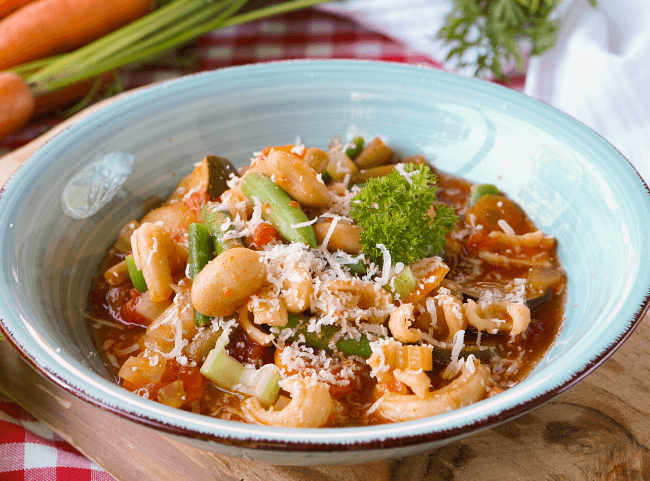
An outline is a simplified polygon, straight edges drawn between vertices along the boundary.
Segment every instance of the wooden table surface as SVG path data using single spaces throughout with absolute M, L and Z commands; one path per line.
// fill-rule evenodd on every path
M 184 445 L 150 429 L 130 422 L 83 402 L 43 377 L 29 366 L 7 341 L 0 341 L 0 392 L 14 400 L 118 480 L 248 480 L 252 481 L 317 480 L 345 481 L 350 480 L 501 480 L 650 480 L 650 320 L 647 315 L 633 334 L 613 356 L 578 385 L 535 411 L 509 422 L 432 451 L 407 458 L 354 466 L 311 468 L 273 466 L 215 455 Z M 0 186 L 32 151 L 66 126 L 104 104 L 100 103 L 70 119 L 24 147 L 0 158 Z

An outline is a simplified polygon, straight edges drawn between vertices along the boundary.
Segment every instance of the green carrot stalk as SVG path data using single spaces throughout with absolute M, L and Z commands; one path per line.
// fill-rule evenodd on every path
M 173 0 L 147 15 L 113 32 L 70 53 L 14 67 L 13 70 L 24 74 L 35 95 L 41 95 L 101 74 L 132 63 L 153 59 L 169 51 L 189 43 L 199 36 L 214 30 L 312 6 L 327 0 L 293 0 L 261 8 L 256 8 L 244 13 L 236 14 L 247 4 L 249 0 Z

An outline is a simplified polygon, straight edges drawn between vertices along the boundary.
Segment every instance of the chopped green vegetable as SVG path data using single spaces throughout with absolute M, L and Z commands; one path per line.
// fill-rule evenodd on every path
M 258 369 L 246 367 L 239 381 L 240 386 L 239 392 L 253 396 L 259 399 L 264 405 L 273 405 L 278 397 L 280 388 L 279 381 L 281 378 L 278 368 L 273 364 L 267 364 Z
M 286 340 L 286 342 L 293 342 L 304 336 L 304 343 L 308 346 L 328 352 L 332 352 L 330 345 L 333 339 L 340 331 L 340 327 L 329 325 L 321 327 L 321 333 L 309 332 L 307 322 L 309 318 L 303 315 L 297 316 L 290 313 L 286 328 L 297 329 L 297 333 L 293 336 Z M 370 341 L 364 333 L 359 340 L 348 338 L 341 338 L 337 340 L 335 344 L 338 351 L 346 355 L 353 355 L 366 359 L 370 358 L 372 354 L 372 350 L 370 346 Z M 467 357 L 471 354 L 481 360 L 488 360 L 492 356 L 493 351 L 489 349 L 482 349 L 475 345 L 470 345 L 463 348 L 460 353 L 460 357 Z M 442 348 L 433 346 L 432 355 L 434 361 L 445 365 L 451 363 L 451 358 L 452 348 Z
M 142 271 L 138 269 L 135 263 L 134 259 L 132 255 L 128 255 L 125 259 L 127 266 L 128 272 L 132 283 L 135 288 L 140 292 L 147 292 L 147 285 Z
M 190 278 L 192 281 L 196 276 L 208 263 L 213 258 L 212 249 L 212 242 L 210 233 L 208 229 L 205 225 L 198 223 L 191 223 L 188 228 L 188 259 Z
M 333 339 L 340 331 L 340 326 L 327 325 L 321 326 L 320 333 L 312 332 L 308 330 L 307 317 L 290 314 L 285 328 L 297 328 L 297 333 L 285 341 L 290 343 L 304 336 L 304 342 L 307 346 L 332 352 L 330 345 Z M 368 359 L 372 354 L 369 340 L 364 333 L 359 340 L 348 338 L 340 338 L 335 343 L 337 350 L 342 353 L 348 355 L 353 355 Z
M 303 243 L 313 248 L 317 247 L 316 237 L 312 225 L 295 226 L 309 222 L 309 220 L 297 202 L 292 200 L 286 192 L 278 186 L 266 175 L 254 172 L 245 176 L 241 187 L 244 194 L 251 202 L 256 196 L 263 205 L 267 204 L 263 210 L 263 216 L 274 225 L 282 237 L 291 242 Z
M 469 207 L 473 206 L 479 199 L 485 195 L 499 195 L 501 194 L 498 188 L 492 184 L 477 184 L 472 187 L 471 194 L 469 202 Z
M 390 283 L 384 287 L 392 293 L 397 295 L 402 299 L 403 299 L 413 292 L 418 287 L 418 280 L 417 280 L 408 266 L 406 266 L 400 273 L 392 278 Z
M 227 334 L 222 332 L 215 346 L 208 355 L 200 370 L 201 374 L 219 386 L 224 389 L 259 398 L 262 403 L 269 405 L 274 404 L 278 397 L 280 376 L 279 371 L 275 365 L 266 365 L 259 369 L 244 365 L 229 355 L 225 349 L 229 341 Z
M 335 253 L 333 256 L 336 262 L 341 265 L 347 268 L 351 274 L 363 275 L 367 273 L 367 268 L 364 262 L 363 256 L 351 257 Z
M 188 228 L 188 262 L 190 277 L 192 281 L 198 274 L 213 257 L 212 246 L 212 239 L 209 230 L 205 225 L 198 223 L 191 223 Z M 198 326 L 204 326 L 210 322 L 211 318 L 201 313 L 195 309 L 194 312 L 195 324 Z
M 321 177 L 322 181 L 326 184 L 329 184 L 332 180 L 332 178 L 330 174 L 326 171 L 325 171 L 321 173 Z
M 182 351 L 188 358 L 198 363 L 203 361 L 209 353 L 216 345 L 216 343 L 222 331 L 220 329 L 216 331 L 208 326 L 206 329 L 200 330 Z
M 208 378 L 222 388 L 233 391 L 244 371 L 245 366 L 227 353 L 225 349 L 229 341 L 228 336 L 222 333 L 217 341 L 215 346 L 208 355 L 200 370 L 201 374 Z
M 352 160 L 362 151 L 365 144 L 365 140 L 359 136 L 355 136 L 352 140 L 350 144 L 346 149 L 344 153 Z
M 213 210 L 214 203 L 209 203 L 201 209 L 201 218 L 203 222 L 207 227 L 212 237 L 212 240 L 215 253 L 217 256 L 226 250 L 237 247 L 243 247 L 243 245 L 239 239 L 223 239 L 225 234 L 230 230 L 235 228 L 231 225 L 222 231 L 222 226 L 230 222 L 231 218 L 226 212 Z
M 436 199 L 436 177 L 426 165 L 406 164 L 402 170 L 393 172 L 383 177 L 368 179 L 365 186 L 351 201 L 351 216 L 361 228 L 360 243 L 366 258 L 378 264 L 383 263 L 383 255 L 380 244 L 388 250 L 393 265 L 399 262 L 409 265 L 418 260 L 427 257 L 429 253 L 442 251 L 446 242 L 445 236 L 453 227 L 456 221 L 456 215 L 451 207 L 440 205 L 435 206 L 435 215 L 433 219 L 427 214 Z

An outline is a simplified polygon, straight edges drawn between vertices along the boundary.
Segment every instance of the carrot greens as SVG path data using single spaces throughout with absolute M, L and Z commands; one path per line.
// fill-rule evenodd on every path
M 161 55 L 189 43 L 199 36 L 214 30 L 252 21 L 312 6 L 327 0 L 293 0 L 256 8 L 250 0 L 173 0 L 166 3 L 158 9 L 103 37 L 71 52 L 13 67 L 11 69 L 24 75 L 36 97 L 129 64 L 156 59 Z

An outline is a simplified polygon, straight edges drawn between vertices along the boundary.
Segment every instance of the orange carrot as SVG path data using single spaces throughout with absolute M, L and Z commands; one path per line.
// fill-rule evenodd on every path
M 33 114 L 35 107 L 35 99 L 27 83 L 18 75 L 12 72 L 4 72 L 0 74 L 0 141 L 8 135 L 21 129 L 29 121 Z
M 0 18 L 1 18 L 16 10 L 17 10 L 26 4 L 34 0 L 0 0 Z
M 143 16 L 152 10 L 154 3 L 150 0 L 34 0 L 0 21 L 0 70 L 31 61 L 75 49 L 103 36 Z

